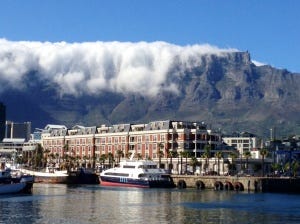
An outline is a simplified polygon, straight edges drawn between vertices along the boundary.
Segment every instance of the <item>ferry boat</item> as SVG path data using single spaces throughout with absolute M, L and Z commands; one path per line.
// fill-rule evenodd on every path
M 171 188 L 175 187 L 172 177 L 163 169 L 158 168 L 156 162 L 149 160 L 133 160 L 133 155 L 130 160 L 120 162 L 120 166 L 102 171 L 100 174 L 100 184 L 103 186 L 115 186 L 128 187 L 149 188 Z
M 27 193 L 31 193 L 32 191 L 34 181 L 34 177 L 30 175 L 23 175 L 21 174 L 17 176 L 12 176 L 11 171 L 11 169 L 0 170 L 0 194 L 8 194 Z

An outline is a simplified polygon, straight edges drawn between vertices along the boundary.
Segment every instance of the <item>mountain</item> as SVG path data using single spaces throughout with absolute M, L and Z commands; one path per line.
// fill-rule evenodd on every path
M 203 121 L 215 129 L 221 129 L 225 134 L 234 131 L 248 131 L 263 136 L 269 136 L 270 128 L 276 128 L 277 135 L 283 135 L 300 133 L 300 74 L 290 72 L 284 69 L 278 69 L 267 65 L 257 66 L 251 61 L 249 52 L 229 52 L 222 56 L 215 54 L 207 54 L 201 55 L 201 63 L 195 63 L 191 66 L 183 66 L 183 62 L 175 59 L 167 73 L 167 78 L 158 94 L 148 95 L 137 92 L 116 92 L 107 90 L 93 93 L 69 94 L 62 94 L 58 90 L 56 84 L 41 78 L 41 71 L 28 71 L 22 81 L 26 88 L 4 88 L 0 93 L 0 101 L 7 106 L 7 119 L 18 122 L 31 121 L 33 127 L 42 128 L 49 123 L 64 124 L 70 127 L 76 124 L 89 125 L 148 122 L 154 120 L 169 120 Z M 166 91 L 170 87 L 174 91 Z

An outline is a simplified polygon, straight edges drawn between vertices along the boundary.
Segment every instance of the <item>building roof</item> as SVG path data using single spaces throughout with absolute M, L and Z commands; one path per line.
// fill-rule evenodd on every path
M 4 143 L 8 143 L 23 144 L 25 142 L 25 138 L 5 138 L 1 141 Z

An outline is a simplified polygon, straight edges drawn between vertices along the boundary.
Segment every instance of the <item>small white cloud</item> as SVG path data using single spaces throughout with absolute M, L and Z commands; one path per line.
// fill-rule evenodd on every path
M 253 61 L 251 62 L 257 66 L 263 66 L 267 64 L 265 63 L 263 63 L 255 60 L 251 60 Z

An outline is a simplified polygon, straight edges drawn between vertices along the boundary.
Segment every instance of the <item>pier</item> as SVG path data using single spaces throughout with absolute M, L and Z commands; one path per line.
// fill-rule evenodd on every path
M 248 176 L 250 177 L 242 176 L 207 176 L 185 175 L 172 175 L 173 180 L 177 187 L 178 188 L 196 188 L 200 190 L 203 189 L 228 190 L 244 191 L 263 192 L 272 192 L 295 193 L 300 193 L 300 178 L 282 177 L 262 177 Z

